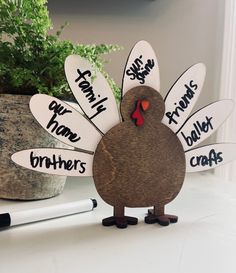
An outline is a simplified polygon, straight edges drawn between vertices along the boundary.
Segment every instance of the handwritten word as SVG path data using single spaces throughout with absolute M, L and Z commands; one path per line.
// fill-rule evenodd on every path
M 53 168 L 54 170 L 61 169 L 67 170 L 69 171 L 74 170 L 78 170 L 81 174 L 85 172 L 85 167 L 86 163 L 79 160 L 63 160 L 60 155 L 59 157 L 58 155 L 58 159 L 54 153 L 52 156 L 52 158 L 51 158 L 47 156 L 36 156 L 32 151 L 30 154 L 30 163 L 33 168 L 41 168 L 45 167 L 48 169 Z
M 169 124 L 173 123 L 178 124 L 178 123 L 174 117 L 180 117 L 180 112 L 184 112 L 188 107 L 195 94 L 194 90 L 196 91 L 198 87 L 198 86 L 196 83 L 195 85 L 192 79 L 189 83 L 189 87 L 187 84 L 184 85 L 186 89 L 186 93 L 181 97 L 181 100 L 177 103 L 173 103 L 176 105 L 178 104 L 174 111 L 166 113 L 166 116 L 169 120 Z
M 214 165 L 213 164 L 217 165 L 219 163 L 223 161 L 222 152 L 218 152 L 218 153 L 213 149 L 211 149 L 209 153 L 209 155 L 207 155 L 193 156 L 190 160 L 190 164 L 192 167 L 201 166 L 207 166 L 209 165 L 210 167 Z
M 86 94 L 85 96 L 90 104 L 94 102 L 96 102 L 95 103 L 91 105 L 92 110 L 94 107 L 96 110 L 96 112 L 90 117 L 89 118 L 90 120 L 97 116 L 99 114 L 106 110 L 106 107 L 101 103 L 103 103 L 109 98 L 105 97 L 101 99 L 99 94 L 96 96 L 93 89 L 93 85 L 92 87 L 88 80 L 87 82 L 86 75 L 91 78 L 91 71 L 87 70 L 83 72 L 81 72 L 78 68 L 77 70 L 79 77 L 75 80 L 76 84 L 78 81 L 78 87 L 81 89 L 82 93 Z
M 59 123 L 56 119 L 58 114 L 59 116 L 68 113 L 72 113 L 72 111 L 59 104 L 55 101 L 53 101 L 49 104 L 48 108 L 49 110 L 54 112 L 54 113 L 47 125 L 46 128 L 51 130 L 52 134 L 54 131 L 56 135 L 61 136 L 59 135 L 66 137 L 72 142 L 76 142 L 80 140 L 81 138 L 82 137 L 77 137 L 77 133 L 73 133 L 70 128 L 69 128 L 64 125 L 59 125 Z
M 152 59 L 148 59 L 145 65 L 142 60 L 141 60 L 143 56 L 142 55 L 138 57 L 140 58 L 136 58 L 130 68 L 126 71 L 126 75 L 130 76 L 130 80 L 135 80 L 135 79 L 139 80 L 140 85 L 145 83 L 145 79 L 149 74 L 155 65 L 154 60 Z
M 199 140 L 200 140 L 202 133 L 206 133 L 210 130 L 213 130 L 213 127 L 211 122 L 213 117 L 210 117 L 210 118 L 206 116 L 206 121 L 201 122 L 201 123 L 198 121 L 194 123 L 193 124 L 194 128 L 189 136 L 185 136 L 183 132 L 181 132 L 181 134 L 188 146 L 192 146 L 193 144 Z
M 52 110 L 55 114 L 62 115 L 63 115 L 67 113 L 73 113 L 71 112 L 73 111 L 69 110 L 60 104 L 59 105 L 56 101 L 52 101 L 49 106 L 50 107 L 48 107 L 51 112 Z

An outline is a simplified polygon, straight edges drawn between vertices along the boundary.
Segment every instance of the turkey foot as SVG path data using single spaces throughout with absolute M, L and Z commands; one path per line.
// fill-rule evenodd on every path
M 102 224 L 105 226 L 111 226 L 115 225 L 119 228 L 127 228 L 128 225 L 136 225 L 138 223 L 138 219 L 134 217 L 127 216 L 121 217 L 112 216 L 104 219 L 103 218 Z
M 164 207 L 158 210 L 155 206 L 154 209 L 152 209 L 148 210 L 148 214 L 145 218 L 145 223 L 149 224 L 158 223 L 163 226 L 167 226 L 171 223 L 175 223 L 178 221 L 178 217 L 174 215 L 165 214 L 164 211 Z
M 127 228 L 128 225 L 135 225 L 138 223 L 138 219 L 134 217 L 126 216 L 124 214 L 124 207 L 122 206 L 118 206 L 120 207 L 114 207 L 114 216 L 113 216 L 103 219 L 102 224 L 105 226 L 111 226 L 115 225 L 119 228 Z

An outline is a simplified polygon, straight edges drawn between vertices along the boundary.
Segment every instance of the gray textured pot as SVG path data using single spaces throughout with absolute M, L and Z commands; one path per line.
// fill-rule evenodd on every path
M 50 175 L 28 170 L 13 163 L 10 158 L 13 153 L 24 149 L 46 147 L 71 148 L 68 146 L 61 143 L 47 133 L 37 122 L 32 115 L 29 109 L 29 104 L 30 96 L 18 95 L 0 94 L 0 198 L 23 200 L 34 200 L 52 197 L 61 193 L 64 187 L 66 179 L 64 176 Z

